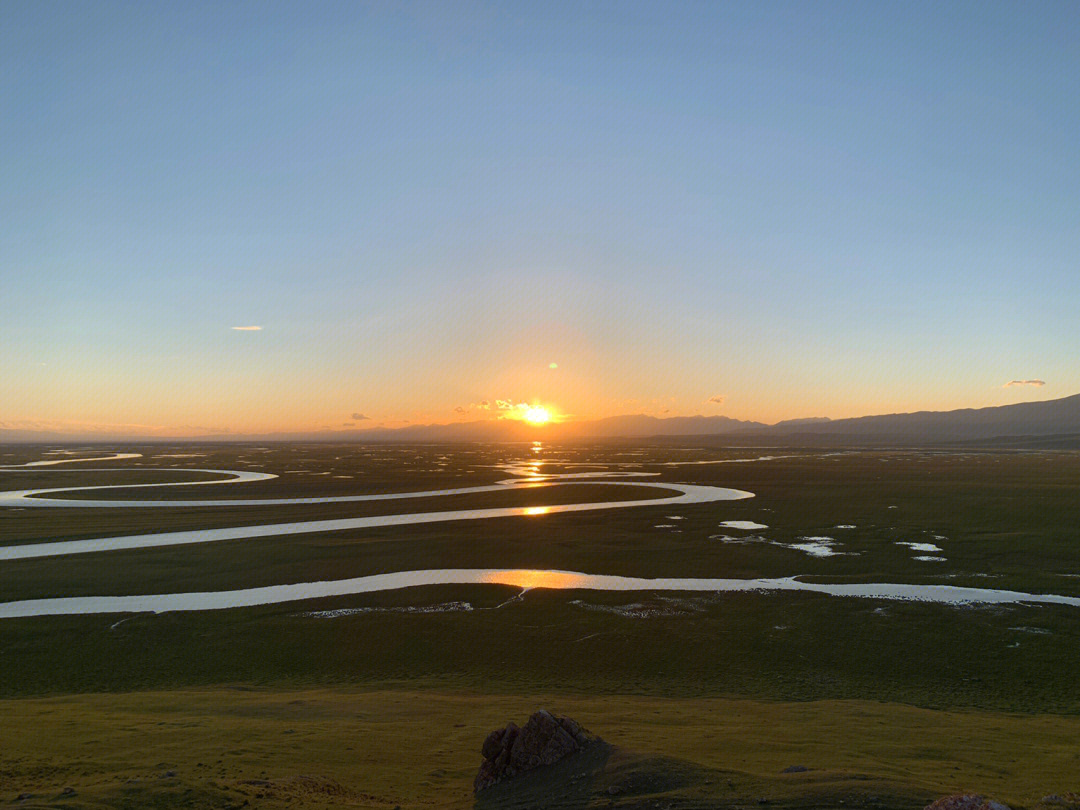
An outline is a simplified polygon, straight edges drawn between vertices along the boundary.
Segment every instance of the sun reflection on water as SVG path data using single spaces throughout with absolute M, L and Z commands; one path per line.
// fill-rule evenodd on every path
M 573 589 L 588 587 L 589 577 L 585 575 L 555 571 L 533 570 L 507 570 L 487 573 L 481 581 L 487 584 L 501 584 L 524 588 Z

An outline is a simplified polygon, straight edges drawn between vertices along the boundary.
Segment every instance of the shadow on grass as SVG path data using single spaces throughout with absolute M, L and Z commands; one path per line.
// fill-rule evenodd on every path
M 509 808 L 523 808 L 571 810 L 583 810 L 592 803 L 604 779 L 605 768 L 612 753 L 612 747 L 605 743 L 597 743 L 553 765 L 541 768 L 508 781 L 497 784 L 479 793 L 475 802 L 475 810 L 505 810 Z

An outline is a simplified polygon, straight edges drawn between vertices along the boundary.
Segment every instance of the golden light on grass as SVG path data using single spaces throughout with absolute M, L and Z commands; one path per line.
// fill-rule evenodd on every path
M 540 406 L 534 406 L 527 409 L 524 413 L 522 418 L 527 422 L 533 425 L 542 425 L 551 421 L 552 416 L 549 410 Z

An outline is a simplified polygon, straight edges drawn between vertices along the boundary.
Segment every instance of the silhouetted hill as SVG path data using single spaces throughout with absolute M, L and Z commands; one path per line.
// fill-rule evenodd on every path
M 723 416 L 657 417 L 638 414 L 612 417 L 597 420 L 533 426 L 519 420 L 495 419 L 445 424 L 411 425 L 399 428 L 379 428 L 259 434 L 220 434 L 192 437 L 96 436 L 0 429 L 0 444 L 26 443 L 155 442 L 327 441 L 377 443 L 428 443 L 550 441 L 689 438 L 711 444 L 864 445 L 935 445 L 969 443 L 1006 447 L 1073 447 L 1080 432 L 1080 394 L 1060 399 L 984 408 L 938 412 L 928 411 L 832 420 L 822 417 L 786 420 L 771 426 L 758 422 L 738 420 Z
M 742 430 L 766 428 L 764 423 L 738 420 L 723 416 L 702 416 L 661 418 L 644 415 L 627 415 L 588 421 L 555 423 L 539 427 L 517 420 L 492 420 L 444 424 L 416 425 L 393 429 L 375 429 L 314 434 L 305 434 L 304 438 L 359 440 L 367 442 L 496 442 L 541 440 L 552 441 L 572 441 L 583 439 L 624 437 L 637 438 L 693 434 L 710 435 L 724 435 Z
M 942 442 L 992 439 L 1009 436 L 1033 436 L 1076 433 L 1080 432 L 1080 394 L 1061 399 L 983 408 L 936 412 L 930 411 L 841 419 L 814 425 L 776 425 L 758 433 L 774 437 L 793 436 L 797 434 L 839 438 L 905 442 Z
M 706 435 L 726 434 L 742 430 L 766 428 L 765 423 L 738 420 L 723 416 L 701 416 L 661 418 L 643 415 L 628 415 L 578 423 L 569 423 L 551 426 L 554 434 L 562 434 L 559 438 L 591 437 L 595 438 L 664 436 L 697 434 Z
M 519 420 L 499 419 L 443 424 L 411 425 L 398 428 L 380 428 L 291 432 L 264 434 L 223 434 L 179 438 L 116 436 L 105 435 L 94 437 L 20 430 L 0 430 L 0 443 L 32 443 L 144 441 L 162 442 L 189 441 L 213 442 L 268 441 L 342 441 L 412 443 L 504 442 L 540 440 L 565 441 L 594 438 L 642 438 L 651 436 L 696 434 L 719 435 L 741 430 L 766 428 L 764 423 L 738 420 L 723 416 L 702 416 L 661 418 L 644 415 L 625 415 L 596 420 L 534 426 Z
M 828 417 L 809 417 L 807 418 L 799 418 L 786 420 L 776 423 L 773 427 L 779 428 L 783 427 L 785 428 L 789 427 L 813 425 L 827 423 L 833 421 Z

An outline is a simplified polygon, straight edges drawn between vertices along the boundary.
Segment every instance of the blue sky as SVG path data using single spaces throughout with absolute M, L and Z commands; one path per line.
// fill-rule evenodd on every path
M 45 426 L 147 425 L 162 431 L 339 426 L 358 410 L 380 423 L 484 418 L 478 403 L 501 398 L 546 403 L 571 418 L 627 413 L 713 413 L 764 419 L 1000 404 L 1080 392 L 1077 352 L 1080 270 L 1080 8 L 1071 3 L 7 3 L 0 32 L 0 391 L 0 423 Z M 1002 387 L 1009 379 L 1041 379 L 1047 385 Z

